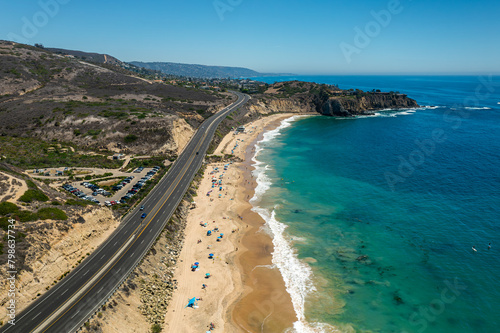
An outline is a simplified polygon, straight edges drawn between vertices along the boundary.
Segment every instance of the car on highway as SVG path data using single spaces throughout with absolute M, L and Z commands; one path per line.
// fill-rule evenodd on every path
M 144 210 L 144 206 L 141 206 L 140 209 L 142 212 Z
M 145 213 L 144 212 L 141 216 L 141 218 L 145 218 L 147 214 Z

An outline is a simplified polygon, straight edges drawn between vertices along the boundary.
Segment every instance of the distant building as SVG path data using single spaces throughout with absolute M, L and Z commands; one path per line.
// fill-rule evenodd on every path
M 236 133 L 241 133 L 245 131 L 245 127 L 244 126 L 240 126 L 236 129 Z
M 119 160 L 124 158 L 124 154 L 118 153 L 120 154 L 117 154 L 113 155 L 113 159 L 115 160 Z

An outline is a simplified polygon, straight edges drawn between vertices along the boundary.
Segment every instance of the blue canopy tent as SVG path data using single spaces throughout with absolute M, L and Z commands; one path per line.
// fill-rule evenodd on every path
M 188 307 L 194 308 L 194 307 L 196 304 L 196 297 L 195 297 L 191 299 L 190 299 L 188 303 L 185 307 L 185 308 Z

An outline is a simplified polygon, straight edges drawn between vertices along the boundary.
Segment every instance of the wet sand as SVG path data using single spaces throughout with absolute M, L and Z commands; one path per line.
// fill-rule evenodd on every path
M 230 133 L 224 138 L 214 153 L 219 155 L 232 154 L 244 161 L 231 164 L 227 171 L 223 171 L 224 163 L 209 164 L 197 192 L 197 207 L 189 212 L 184 243 L 174 277 L 178 282 L 177 288 L 169 305 L 165 320 L 165 332 L 201 332 L 208 331 L 212 322 L 215 326 L 214 332 L 281 332 L 291 327 L 297 319 L 289 295 L 286 291 L 283 279 L 278 269 L 271 267 L 273 247 L 271 236 L 260 230 L 265 222 L 257 213 L 252 212 L 249 200 L 253 195 L 256 183 L 251 174 L 251 160 L 256 142 L 261 139 L 264 132 L 278 127 L 282 120 L 292 116 L 280 114 L 262 118 L 246 125 L 246 131 L 237 135 Z M 213 177 L 217 178 L 223 175 L 222 191 L 217 187 L 211 187 Z M 186 308 L 189 299 L 194 297 L 199 298 L 196 308 Z M 210 237 L 205 234 L 216 226 L 220 229 Z M 192 271 L 191 266 L 195 261 L 200 263 L 198 270 Z M 216 240 L 221 231 L 225 234 L 221 242 Z M 215 259 L 208 259 L 208 253 L 215 253 Z M 211 277 L 206 280 L 205 273 L 210 273 Z M 214 172 L 215 168 L 219 168 L 219 172 Z

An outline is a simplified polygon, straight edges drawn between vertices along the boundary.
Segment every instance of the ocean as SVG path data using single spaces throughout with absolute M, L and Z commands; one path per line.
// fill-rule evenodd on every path
M 345 119 L 319 116 L 294 117 L 283 122 L 279 128 L 266 134 L 258 144 L 254 164 L 258 184 L 252 203 L 254 208 L 266 221 L 266 230 L 272 235 L 274 244 L 273 263 L 281 271 L 299 319 L 294 326 L 296 332 L 468 332 L 500 332 L 500 326 L 500 221 L 500 77 L 476 76 L 300 76 L 256 78 L 270 83 L 295 79 L 320 83 L 336 84 L 342 89 L 357 88 L 364 90 L 400 91 L 415 99 L 423 107 L 407 110 L 383 110 L 372 116 Z

